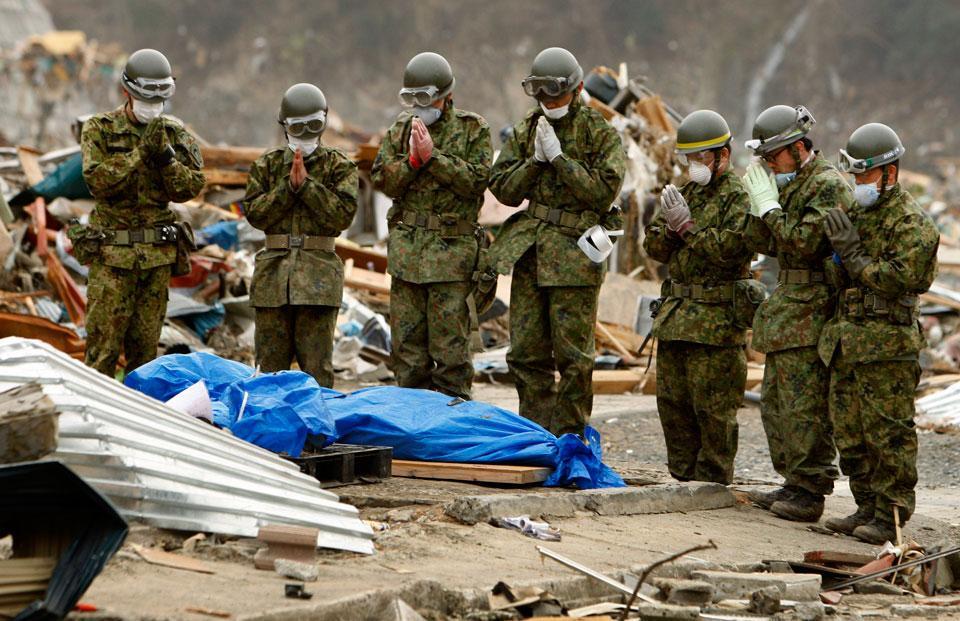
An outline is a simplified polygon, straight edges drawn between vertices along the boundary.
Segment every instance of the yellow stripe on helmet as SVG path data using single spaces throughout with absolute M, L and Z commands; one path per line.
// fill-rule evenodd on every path
M 682 143 L 677 143 L 677 149 L 703 149 L 724 144 L 730 139 L 731 135 L 729 132 L 716 138 L 698 142 Z

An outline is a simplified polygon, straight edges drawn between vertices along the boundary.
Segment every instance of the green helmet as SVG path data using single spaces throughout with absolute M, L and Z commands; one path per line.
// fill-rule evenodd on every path
M 442 56 L 433 52 L 423 52 L 413 57 L 408 63 L 405 69 L 403 79 L 403 86 L 399 94 L 402 103 L 407 106 L 428 106 L 433 102 L 445 97 L 451 93 L 455 85 L 455 79 L 451 68 L 447 60 Z
M 523 80 L 522 84 L 525 92 L 528 96 L 547 99 L 559 97 L 576 89 L 583 80 L 583 71 L 574 55 L 564 48 L 552 47 L 541 51 L 534 59 L 529 76 Z
M 306 83 L 298 83 L 287 89 L 281 102 L 278 120 L 284 127 L 287 134 L 298 137 L 306 135 L 313 136 L 321 134 L 326 125 L 327 104 L 324 94 L 319 88 L 312 84 Z
M 730 143 L 731 137 L 729 126 L 723 117 L 715 111 L 704 109 L 692 112 L 684 118 L 677 130 L 677 152 L 683 154 L 709 150 L 720 148 Z
M 754 124 L 752 134 L 752 140 L 746 141 L 745 146 L 758 154 L 765 154 L 795 142 L 807 135 L 816 122 L 813 116 L 804 106 L 800 105 L 794 107 L 783 105 L 775 105 L 764 110 L 757 118 Z
M 124 89 L 133 97 L 139 100 L 151 102 L 162 101 L 171 98 L 175 90 L 175 84 L 170 63 L 161 52 L 151 49 L 142 49 L 133 53 L 128 59 L 121 77 L 121 83 Z
M 889 126 L 879 123 L 870 123 L 860 127 L 852 133 L 847 143 L 846 149 L 840 149 L 839 164 L 840 169 L 849 173 L 861 173 L 874 168 L 892 163 L 900 159 L 905 154 L 905 148 L 898 136 Z

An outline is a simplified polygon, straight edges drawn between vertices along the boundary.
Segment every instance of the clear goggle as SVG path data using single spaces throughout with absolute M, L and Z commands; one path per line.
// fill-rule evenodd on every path
M 691 162 L 695 162 L 706 165 L 712 162 L 715 156 L 711 155 L 712 151 L 710 150 L 706 150 L 689 153 L 678 153 L 677 155 L 678 159 L 682 165 L 688 166 Z
M 745 147 L 751 150 L 756 151 L 761 150 L 763 145 L 767 144 L 783 146 L 807 134 L 816 121 L 812 114 L 802 104 L 795 107 L 797 115 L 793 125 L 784 131 L 777 134 L 766 139 L 753 139 L 745 141 Z
M 411 107 L 418 106 L 425 107 L 430 105 L 437 100 L 440 90 L 435 86 L 429 85 L 425 87 L 420 87 L 402 88 L 399 92 L 399 97 L 401 104 L 405 107 Z
M 527 96 L 538 98 L 546 97 L 551 98 L 556 98 L 571 90 L 576 85 L 573 83 L 574 77 L 567 77 L 559 78 L 551 76 L 529 76 L 522 81 L 524 92 Z
M 905 149 L 902 145 L 874 157 L 858 159 L 853 157 L 844 149 L 840 149 L 839 153 L 838 164 L 841 171 L 848 173 L 857 174 L 865 172 L 871 168 L 892 162 L 900 158 L 905 153 Z
M 319 134 L 324 130 L 326 122 L 326 112 L 322 110 L 314 114 L 301 117 L 290 117 L 284 120 L 283 124 L 288 135 L 296 137 L 300 137 L 306 134 Z
M 139 99 L 145 100 L 154 99 L 168 99 L 172 97 L 175 91 L 175 78 L 169 77 L 160 79 L 140 78 L 132 80 L 124 73 L 122 77 L 122 82 L 125 88 L 134 96 Z

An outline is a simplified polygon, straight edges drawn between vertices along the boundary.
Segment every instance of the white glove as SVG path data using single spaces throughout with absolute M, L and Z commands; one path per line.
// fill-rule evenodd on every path
M 538 125 L 534 142 L 535 150 L 534 155 L 534 159 L 539 162 L 546 162 L 547 159 L 543 151 L 541 137 L 541 133 Z
M 674 184 L 668 184 L 663 190 L 661 194 L 661 206 L 667 223 L 667 227 L 670 231 L 682 233 L 687 229 L 692 221 L 689 207 L 686 201 Z
M 769 174 L 764 166 L 760 164 L 754 164 L 748 168 L 743 178 L 743 182 L 750 198 L 750 213 L 755 216 L 762 217 L 772 209 L 781 209 L 779 202 L 779 191 L 774 178 Z
M 537 139 L 540 143 L 541 150 L 547 161 L 553 161 L 562 154 L 561 146 L 553 128 L 545 117 L 541 116 L 538 121 L 537 130 Z

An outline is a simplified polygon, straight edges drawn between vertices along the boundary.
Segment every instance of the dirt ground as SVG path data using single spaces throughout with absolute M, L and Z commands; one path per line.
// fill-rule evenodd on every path
M 337 488 L 343 499 L 360 504 L 362 517 L 383 526 L 376 539 L 377 553 L 371 557 L 335 552 L 321 553 L 320 581 L 306 584 L 314 599 L 304 602 L 283 598 L 283 585 L 291 580 L 253 568 L 254 541 L 233 541 L 202 545 L 190 555 L 206 560 L 215 573 L 208 575 L 149 565 L 138 558 L 127 545 L 107 567 L 82 600 L 100 607 L 99 619 L 210 619 L 185 609 L 197 607 L 228 613 L 235 619 L 291 619 L 338 618 L 317 613 L 324 604 L 383 589 L 426 589 L 424 581 L 434 581 L 447 590 L 433 598 L 438 601 L 462 590 L 482 595 L 499 580 L 518 585 L 579 576 L 575 572 L 538 556 L 535 540 L 484 524 L 465 526 L 443 515 L 442 504 L 458 496 L 503 491 L 470 484 L 394 479 L 381 484 Z M 583 514 L 550 522 L 564 533 L 562 542 L 543 545 L 596 569 L 612 573 L 651 561 L 676 550 L 712 539 L 719 547 L 696 556 L 711 562 L 747 564 L 769 559 L 800 560 L 804 551 L 826 549 L 868 553 L 876 549 L 849 538 L 819 534 L 805 525 L 782 521 L 743 502 L 729 509 L 672 514 L 614 517 Z M 652 397 L 633 395 L 597 396 L 594 421 L 603 434 L 608 459 L 628 471 L 638 470 L 665 477 L 663 443 Z M 907 535 L 925 544 L 956 537 L 959 531 L 927 515 L 928 510 L 940 517 L 960 521 L 960 494 L 955 471 L 946 482 L 923 470 L 920 509 L 907 528 Z M 750 479 L 776 480 L 765 459 L 765 444 L 757 408 L 741 410 L 741 453 L 736 466 L 742 490 Z M 161 545 L 176 552 L 189 533 L 167 533 L 137 525 L 127 542 Z M 476 398 L 515 409 L 516 397 L 511 386 L 479 385 Z M 924 435 L 920 455 L 935 451 L 952 464 L 960 459 L 948 441 L 956 437 Z M 850 513 L 854 504 L 842 487 L 827 503 L 827 516 Z M 354 612 L 341 618 L 385 618 Z

